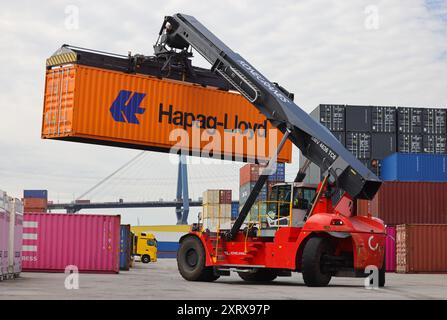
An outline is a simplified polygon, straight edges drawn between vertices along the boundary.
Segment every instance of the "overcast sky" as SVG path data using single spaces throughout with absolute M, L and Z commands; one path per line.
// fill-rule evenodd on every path
M 243 56 L 272 81 L 276 81 L 295 94 L 295 102 L 309 112 L 320 103 L 440 107 L 447 106 L 447 0 L 325 1 L 321 0 L 295 1 L 195 1 L 191 0 L 157 1 L 16 1 L 2 2 L 0 14 L 0 103 L 1 113 L 0 136 L 0 188 L 17 197 L 21 197 L 23 189 L 36 188 L 49 189 L 50 199 L 69 202 L 137 154 L 139 151 L 40 139 L 45 69 L 45 59 L 64 43 L 123 54 L 129 51 L 150 55 L 164 16 L 179 12 L 193 15 L 226 43 L 231 48 Z M 92 195 L 92 199 L 97 201 L 114 200 L 120 197 L 126 200 L 171 199 L 175 198 L 176 168 L 164 154 L 147 153 L 137 163 Z M 238 198 L 238 169 L 242 164 L 190 165 L 190 188 L 192 197 L 197 198 L 205 188 L 231 188 Z M 124 223 L 158 224 L 175 223 L 174 209 L 102 210 L 122 214 Z M 287 168 L 288 175 L 293 176 L 298 166 L 298 157 L 294 151 L 294 163 Z M 195 65 L 207 66 L 203 59 L 195 57 Z

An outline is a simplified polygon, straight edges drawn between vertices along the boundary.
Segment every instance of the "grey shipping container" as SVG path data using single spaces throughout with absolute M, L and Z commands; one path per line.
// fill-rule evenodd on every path
M 392 133 L 396 132 L 397 119 L 396 118 L 396 107 L 380 106 L 372 106 L 371 109 L 371 120 L 372 124 L 371 131 L 374 132 L 388 133 Z
M 336 131 L 345 131 L 345 105 L 331 105 L 321 104 L 311 112 L 311 116 L 333 132 Z
M 436 109 L 430 108 L 428 109 L 423 109 L 422 117 L 423 121 L 423 134 L 446 134 L 446 116 L 447 112 L 446 109 Z
M 423 151 L 423 136 L 420 134 L 398 134 L 397 149 L 398 152 L 409 153 L 422 153 Z
M 423 149 L 424 153 L 437 154 L 446 154 L 447 152 L 447 139 L 445 135 L 424 135 L 423 138 Z
M 350 151 L 353 155 L 359 159 L 371 159 L 371 133 L 353 132 L 346 132 L 346 149 Z
M 371 158 L 374 159 L 381 160 L 394 153 L 397 151 L 396 144 L 396 135 L 392 133 L 372 133 L 371 138 Z
M 397 110 L 398 116 L 397 115 L 398 132 L 401 133 L 419 134 L 422 133 L 422 108 L 399 107 Z
M 346 131 L 361 132 L 371 132 L 371 108 L 368 106 L 346 106 L 345 111 Z

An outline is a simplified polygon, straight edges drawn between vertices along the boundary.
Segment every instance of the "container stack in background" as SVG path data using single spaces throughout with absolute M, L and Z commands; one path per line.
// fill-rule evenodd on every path
M 22 255 L 21 257 L 22 245 L 23 217 L 23 205 L 20 199 L 9 197 L 6 192 L 0 190 L 0 272 L 0 279 L 10 279 L 19 277 L 22 270 Z
M 447 110 L 436 108 L 414 108 L 408 107 L 374 106 L 330 105 L 321 104 L 311 112 L 311 116 L 322 124 L 354 155 L 379 177 L 381 169 L 381 161 L 395 152 L 406 153 L 431 154 L 447 154 Z M 319 168 L 312 164 L 309 169 L 306 181 L 313 184 L 321 180 L 321 173 Z M 304 158 L 300 153 L 300 163 L 303 163 Z
M 447 251 L 441 243 L 447 243 L 447 234 L 443 225 L 447 223 L 447 109 L 374 106 L 320 105 L 310 114 L 331 131 L 337 139 L 372 171 L 383 180 L 382 187 L 372 201 L 358 200 L 356 212 L 360 215 L 371 215 L 381 218 L 387 225 L 387 271 L 410 272 L 447 272 L 447 263 L 443 263 Z M 315 183 L 320 182 L 322 173 L 317 166 L 312 164 L 307 173 L 306 182 Z M 306 159 L 300 153 L 300 164 Z
M 46 190 L 24 190 L 23 198 L 24 210 L 25 212 L 42 213 L 47 211 L 48 199 L 48 191 Z
M 216 232 L 219 230 L 229 230 L 231 227 L 231 216 L 232 190 L 206 190 L 203 194 L 203 201 L 202 221 L 204 230 L 208 230 L 212 232 Z
M 258 213 L 265 214 L 267 209 L 266 201 L 267 201 L 274 185 L 285 181 L 285 163 L 277 163 L 275 173 L 269 176 L 267 181 L 261 190 L 248 216 L 246 221 L 258 221 Z M 240 174 L 239 178 L 240 182 L 239 195 L 239 212 L 247 200 L 265 166 L 257 164 L 247 164 L 240 168 Z

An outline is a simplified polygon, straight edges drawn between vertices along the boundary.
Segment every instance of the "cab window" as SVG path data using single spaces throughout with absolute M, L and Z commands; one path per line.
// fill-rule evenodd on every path
M 295 188 L 294 191 L 293 204 L 293 208 L 305 210 L 307 210 L 311 207 L 312 203 L 312 201 L 315 195 L 315 191 L 314 189 L 304 188 Z
M 147 241 L 147 245 L 150 246 L 156 246 L 156 241 L 154 239 L 150 239 L 148 240 Z

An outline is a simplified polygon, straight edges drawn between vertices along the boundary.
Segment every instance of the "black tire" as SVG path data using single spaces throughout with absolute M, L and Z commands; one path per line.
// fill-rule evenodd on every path
M 238 274 L 242 280 L 249 282 L 269 282 L 274 280 L 277 278 L 277 274 L 274 270 L 268 269 L 258 269 L 253 272 L 238 272 Z
M 383 287 L 385 286 L 386 274 L 386 266 L 385 255 L 384 257 L 382 266 L 379 270 L 379 287 Z
M 333 249 L 330 240 L 323 238 L 317 237 L 309 239 L 304 248 L 302 258 L 302 273 L 305 284 L 310 287 L 318 287 L 327 286 L 331 280 L 332 274 L 329 272 L 323 272 L 321 264 L 321 258 L 326 254 L 333 254 Z
M 146 264 L 151 262 L 151 259 L 149 255 L 143 255 L 141 259 L 142 263 L 145 263 Z
M 220 276 L 215 274 L 212 267 L 206 267 L 206 263 L 205 250 L 200 240 L 196 237 L 190 236 L 183 241 L 180 245 L 177 255 L 177 261 L 178 269 L 181 275 L 185 280 L 192 281 L 196 281 L 211 282 L 217 280 Z

